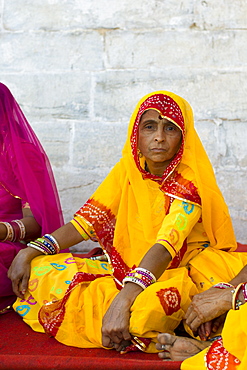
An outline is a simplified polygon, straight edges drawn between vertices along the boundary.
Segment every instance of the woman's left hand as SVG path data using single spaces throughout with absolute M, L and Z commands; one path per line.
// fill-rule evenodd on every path
M 134 301 L 136 297 L 142 290 L 138 285 L 132 283 L 128 283 L 117 295 L 114 299 L 103 318 L 102 327 L 102 343 L 104 347 L 110 348 L 114 348 L 118 351 L 120 351 L 126 347 L 131 339 L 131 336 L 129 332 L 130 308 Z

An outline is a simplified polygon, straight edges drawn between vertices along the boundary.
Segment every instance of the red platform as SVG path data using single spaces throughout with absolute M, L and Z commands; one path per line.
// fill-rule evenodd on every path
M 45 334 L 34 332 L 28 325 L 24 323 L 21 317 L 13 311 L 0 316 L 0 331 L 1 335 L 0 348 L 0 369 L 11 370 L 49 370 L 101 370 L 111 370 L 115 369 L 124 370 L 179 370 L 181 362 L 163 361 L 158 358 L 157 354 L 147 354 L 140 352 L 133 352 L 121 355 L 114 350 L 94 349 L 83 349 L 66 346 L 58 342 L 54 338 L 50 338 Z

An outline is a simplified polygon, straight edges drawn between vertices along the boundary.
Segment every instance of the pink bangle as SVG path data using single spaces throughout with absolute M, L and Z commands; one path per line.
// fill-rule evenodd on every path
M 223 289 L 230 288 L 234 288 L 234 286 L 232 284 L 224 282 L 220 282 L 212 286 L 214 288 Z
M 247 302 L 247 283 L 244 283 L 242 287 L 242 290 L 245 302 Z

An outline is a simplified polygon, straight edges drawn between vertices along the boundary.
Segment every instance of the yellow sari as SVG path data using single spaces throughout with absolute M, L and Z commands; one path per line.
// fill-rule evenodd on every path
M 144 351 L 156 353 L 155 344 L 158 332 L 173 332 L 183 317 L 194 294 L 222 280 L 227 281 L 242 269 L 244 262 L 239 254 L 233 252 L 237 246 L 227 207 L 216 182 L 212 167 L 194 127 L 192 108 L 185 100 L 170 92 L 160 91 L 145 96 L 138 104 L 130 120 L 127 140 L 123 150 L 123 156 L 93 195 L 76 214 L 71 222 L 84 239 L 90 238 L 99 242 L 109 262 L 94 261 L 87 259 L 80 259 L 67 254 L 37 258 L 33 260 L 28 292 L 23 303 L 18 299 L 15 304 L 15 309 L 34 330 L 45 331 L 64 344 L 86 348 L 93 347 L 102 347 L 101 336 L 101 328 L 103 316 L 114 298 L 122 287 L 122 280 L 131 269 L 139 264 L 146 252 L 156 243 L 163 244 L 173 258 L 168 268 L 157 282 L 149 287 L 138 296 L 131 308 L 130 329 L 133 339 L 133 345 Z M 147 109 L 155 109 L 162 115 L 179 127 L 182 133 L 182 142 L 179 150 L 161 177 L 154 176 L 145 170 L 145 158 L 138 157 L 138 125 L 142 115 Z M 231 259 L 231 268 L 225 269 Z

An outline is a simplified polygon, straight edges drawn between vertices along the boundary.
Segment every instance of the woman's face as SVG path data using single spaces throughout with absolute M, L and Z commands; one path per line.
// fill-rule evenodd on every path
M 162 176 L 165 170 L 179 149 L 181 144 L 182 132 L 176 125 L 164 118 L 162 118 L 157 110 L 150 109 L 143 113 L 139 124 L 138 139 L 138 148 L 145 158 L 147 163 L 148 168 L 151 173 L 158 176 Z

